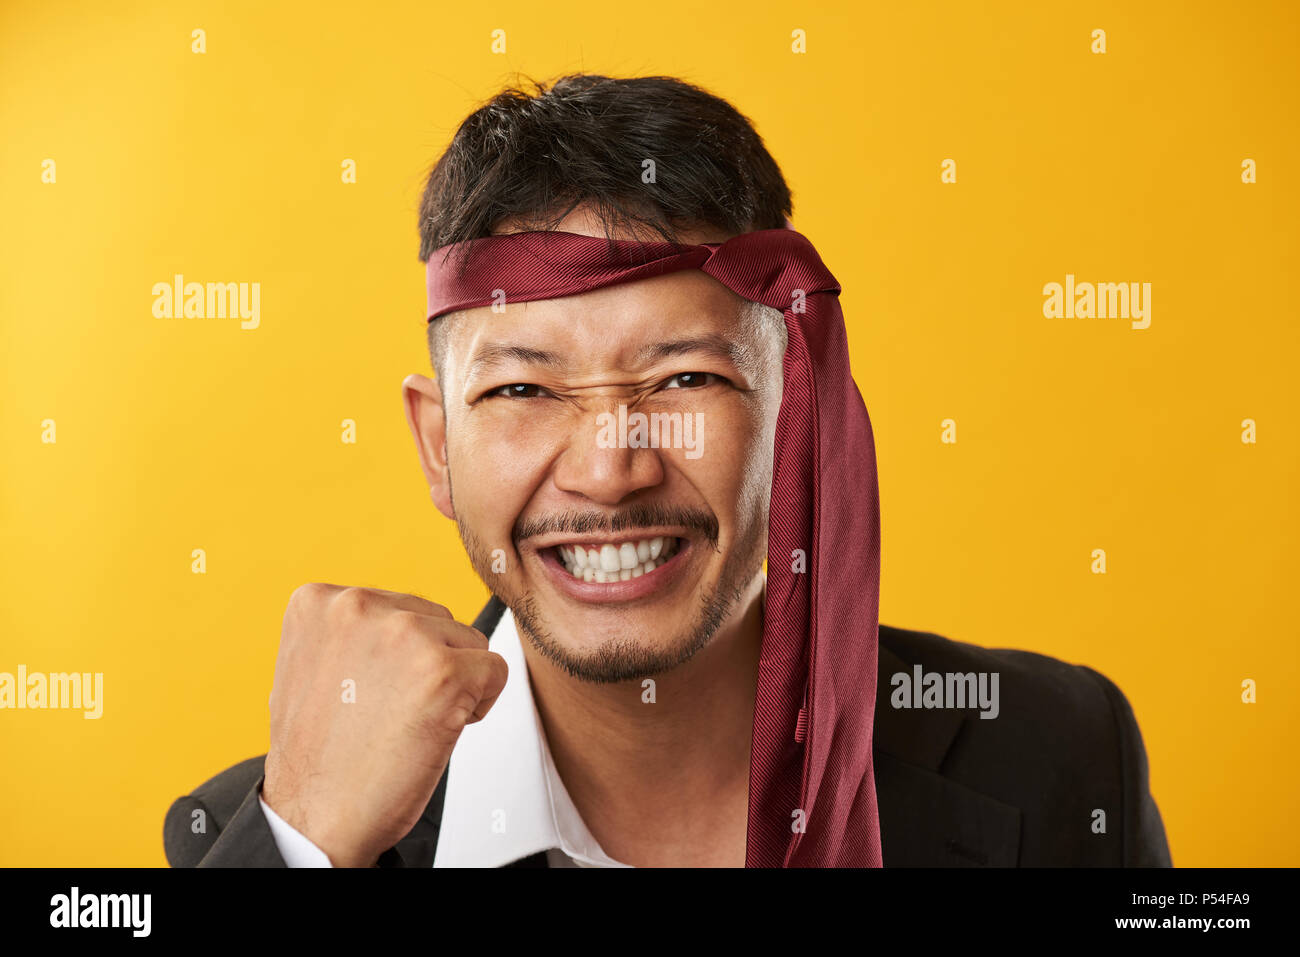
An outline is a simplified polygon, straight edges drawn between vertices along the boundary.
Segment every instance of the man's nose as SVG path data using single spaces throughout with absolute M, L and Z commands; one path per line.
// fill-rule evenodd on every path
M 659 485 L 665 479 L 660 449 L 627 447 L 626 415 L 620 416 L 618 405 L 613 405 L 600 414 L 592 412 L 574 429 L 571 440 L 556 464 L 553 479 L 556 487 L 563 491 L 580 495 L 597 504 L 613 507 L 639 491 Z

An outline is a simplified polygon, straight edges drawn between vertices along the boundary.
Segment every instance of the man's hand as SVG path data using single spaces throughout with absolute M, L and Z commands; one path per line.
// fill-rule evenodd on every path
M 488 639 L 479 631 L 456 622 L 446 608 L 415 596 L 374 589 L 308 583 L 295 590 L 286 610 L 270 702 L 270 740 L 262 797 L 277 814 L 323 850 L 335 866 L 371 866 L 415 826 L 426 807 L 464 727 L 485 717 L 506 683 L 508 668 L 502 656 L 488 650 Z

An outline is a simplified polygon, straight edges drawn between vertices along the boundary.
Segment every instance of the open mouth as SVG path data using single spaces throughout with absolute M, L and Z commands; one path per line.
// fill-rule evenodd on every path
M 651 538 L 613 542 L 575 543 L 553 546 L 551 550 L 559 560 L 559 564 L 575 579 L 587 582 L 606 583 L 630 580 L 648 574 L 678 553 L 682 540 L 676 537 L 660 536 Z

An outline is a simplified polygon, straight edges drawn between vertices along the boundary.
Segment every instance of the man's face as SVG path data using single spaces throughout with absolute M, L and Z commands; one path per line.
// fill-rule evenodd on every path
M 450 319 L 439 389 L 445 414 L 443 463 L 425 464 L 439 508 L 454 517 L 477 574 L 511 607 L 523 631 L 538 650 L 573 675 L 591 681 L 629 680 L 660 672 L 683 662 L 705 645 L 753 586 L 765 554 L 774 429 L 783 386 L 780 328 L 721 284 L 694 269 L 563 298 L 468 310 Z M 435 403 L 410 398 L 407 405 L 426 461 L 440 436 Z M 599 228 L 581 220 L 562 223 L 560 229 L 599 236 Z M 687 234 L 686 242 L 718 241 L 714 235 Z

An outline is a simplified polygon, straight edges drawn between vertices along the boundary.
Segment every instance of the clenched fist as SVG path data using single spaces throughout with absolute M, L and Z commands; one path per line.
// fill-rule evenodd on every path
M 276 813 L 325 852 L 335 866 L 371 866 L 415 826 L 426 807 L 464 727 L 485 717 L 506 684 L 507 664 L 479 631 L 455 621 L 446 608 L 415 596 L 374 589 L 308 583 L 294 591 L 286 611 L 270 700 L 270 738 L 262 797 Z

